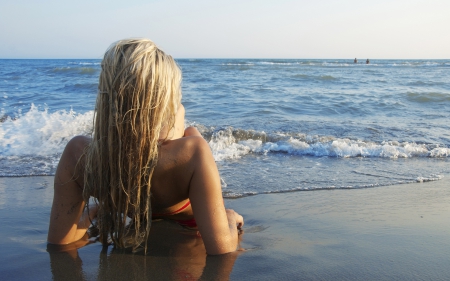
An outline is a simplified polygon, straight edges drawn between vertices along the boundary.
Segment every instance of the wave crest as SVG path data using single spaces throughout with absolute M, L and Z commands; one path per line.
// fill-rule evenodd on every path
M 42 156 L 47 156 L 57 154 L 62 152 L 67 142 L 75 135 L 88 135 L 92 129 L 93 110 L 84 114 L 77 114 L 72 110 L 68 111 L 62 110 L 49 114 L 48 109 L 40 110 L 32 103 L 30 110 L 26 113 L 14 119 L 8 116 L 5 117 L 0 128 L 0 156 L 21 156 L 25 155 Z
M 209 139 L 209 143 L 216 161 L 220 161 L 228 159 L 236 159 L 250 153 L 266 154 L 271 153 L 286 153 L 292 155 L 323 157 L 351 158 L 358 157 L 403 158 L 424 157 L 441 158 L 450 156 L 450 149 L 441 144 L 423 144 L 412 142 L 384 141 L 380 143 L 369 141 L 349 139 L 347 138 L 336 138 L 332 136 L 314 136 L 298 133 L 277 133 L 269 134 L 249 130 L 233 129 L 231 126 L 226 128 L 212 129 L 208 132 L 204 127 L 202 131 L 205 137 Z

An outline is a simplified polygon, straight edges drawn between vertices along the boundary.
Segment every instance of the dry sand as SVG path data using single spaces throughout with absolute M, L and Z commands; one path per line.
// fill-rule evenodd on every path
M 0 204 L 1 240 L 0 275 L 2 280 L 143 280 L 147 279 L 162 280 L 269 280 L 450 280 L 450 177 L 436 182 L 410 184 L 355 190 L 330 190 L 261 195 L 225 201 L 228 208 L 233 208 L 244 216 L 245 222 L 240 251 L 219 257 L 206 257 L 201 239 L 171 223 L 162 222 L 154 223 L 150 253 L 146 256 L 102 247 L 99 243 L 90 244 L 78 249 L 47 247 L 46 239 L 52 195 L 52 177 L 29 177 L 25 178 L 0 178 Z

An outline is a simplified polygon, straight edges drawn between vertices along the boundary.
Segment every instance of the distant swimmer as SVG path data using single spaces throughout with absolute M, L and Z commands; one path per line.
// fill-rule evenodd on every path
M 354 63 L 357 63 L 358 62 L 356 57 L 354 60 Z
M 368 58 L 366 61 L 366 64 L 369 64 L 370 62 Z

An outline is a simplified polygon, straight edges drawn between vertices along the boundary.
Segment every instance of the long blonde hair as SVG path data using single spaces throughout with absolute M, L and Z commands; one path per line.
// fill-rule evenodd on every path
M 94 196 L 98 207 L 97 219 L 102 243 L 107 244 L 109 236 L 116 246 L 121 248 L 131 246 L 136 250 L 145 240 L 145 252 L 147 248 L 147 240 L 152 222 L 151 199 L 151 178 L 158 159 L 158 149 L 161 142 L 160 133 L 163 128 L 173 128 L 176 111 L 181 99 L 181 71 L 173 58 L 162 51 L 152 41 L 145 39 L 128 39 L 116 42 L 108 48 L 101 64 L 102 69 L 99 80 L 99 88 L 94 119 L 94 128 L 92 141 L 86 150 L 83 194 L 85 202 L 89 202 L 90 196 Z M 131 245 L 127 245 L 124 238 L 131 232 L 134 236 Z M 132 233 L 127 225 L 127 216 L 132 218 L 134 228 Z

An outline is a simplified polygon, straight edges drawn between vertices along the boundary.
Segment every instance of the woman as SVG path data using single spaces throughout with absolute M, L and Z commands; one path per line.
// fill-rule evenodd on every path
M 134 250 L 143 245 L 146 252 L 152 218 L 172 219 L 185 226 L 198 228 L 208 254 L 222 254 L 236 250 L 238 239 L 238 230 L 243 226 L 243 218 L 235 212 L 224 208 L 218 171 L 208 144 L 196 129 L 191 127 L 184 130 L 184 108 L 181 103 L 181 72 L 174 60 L 156 47 L 154 43 L 145 39 L 130 39 L 116 42 L 106 52 L 102 63 L 92 139 L 81 136 L 74 137 L 67 145 L 63 153 L 55 175 L 54 196 L 50 219 L 48 242 L 55 244 L 68 244 L 83 238 L 92 218 L 97 217 L 101 243 L 107 244 L 109 237 L 120 248 L 132 246 Z M 89 208 L 88 203 L 91 196 L 95 198 L 95 205 Z

